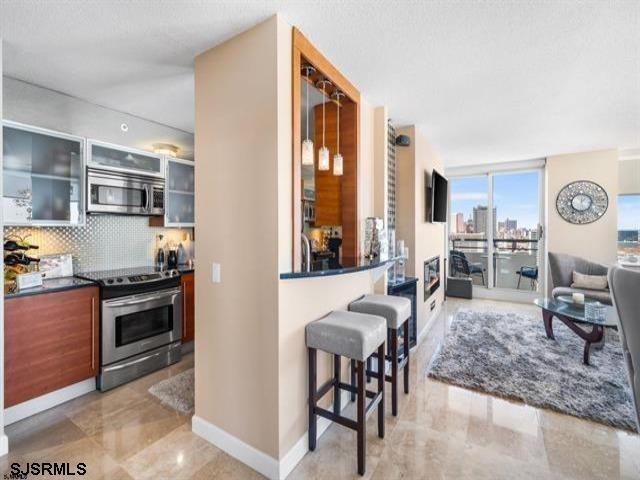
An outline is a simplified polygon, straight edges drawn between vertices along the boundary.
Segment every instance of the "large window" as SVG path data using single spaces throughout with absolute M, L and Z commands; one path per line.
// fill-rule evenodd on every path
M 494 288 L 525 291 L 535 293 L 540 289 L 538 284 L 541 261 L 540 228 L 541 209 L 540 180 L 541 170 L 538 168 L 526 171 L 499 171 L 473 176 L 455 176 L 450 179 L 450 201 L 449 238 L 451 275 L 470 277 L 476 287 Z
M 635 259 L 640 260 L 640 245 L 639 241 L 640 221 L 640 195 L 622 195 L 618 197 L 618 258 L 630 260 L 632 256 Z
M 487 176 L 480 176 L 452 178 L 450 182 L 451 188 L 450 198 L 451 208 L 451 215 L 449 227 L 450 237 L 450 263 L 453 275 L 470 277 L 475 285 L 488 287 L 487 244 L 487 207 L 488 203 Z

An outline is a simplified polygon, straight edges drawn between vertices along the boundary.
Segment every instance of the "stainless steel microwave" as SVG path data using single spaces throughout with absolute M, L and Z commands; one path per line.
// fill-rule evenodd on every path
M 164 179 L 124 172 L 107 171 L 93 168 L 87 168 L 87 213 L 104 213 L 138 215 L 164 215 Z

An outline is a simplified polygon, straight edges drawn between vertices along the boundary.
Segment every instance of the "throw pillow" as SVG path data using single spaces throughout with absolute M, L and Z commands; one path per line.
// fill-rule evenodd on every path
M 597 290 L 608 290 L 608 283 L 607 276 L 588 275 L 573 271 L 573 282 L 571 285 L 572 288 L 584 289 Z

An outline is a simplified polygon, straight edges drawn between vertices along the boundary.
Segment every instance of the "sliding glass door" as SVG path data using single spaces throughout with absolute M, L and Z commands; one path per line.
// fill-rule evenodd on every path
M 471 277 L 474 286 L 486 289 L 489 285 L 489 234 L 492 217 L 487 215 L 489 196 L 486 175 L 478 176 L 460 177 L 450 179 L 450 210 L 451 214 L 449 224 L 449 256 L 450 274 L 455 277 Z
M 540 216 L 540 201 L 539 188 L 540 176 L 538 171 L 529 171 L 525 172 L 490 174 L 493 186 L 492 191 L 494 215 L 497 219 L 493 242 L 494 274 L 493 286 L 496 288 L 511 289 L 526 291 L 537 291 L 541 269 L 539 264 Z
M 499 298 L 510 299 L 525 296 L 527 292 L 533 296 L 542 291 L 541 282 L 544 270 L 542 265 L 544 249 L 542 245 L 542 168 L 523 171 L 499 171 L 470 176 L 450 176 L 449 263 L 449 275 L 470 277 L 476 290 L 493 290 Z

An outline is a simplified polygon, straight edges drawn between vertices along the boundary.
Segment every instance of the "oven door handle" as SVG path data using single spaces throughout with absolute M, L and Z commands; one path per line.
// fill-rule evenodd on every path
M 108 301 L 104 301 L 104 306 L 111 308 L 134 305 L 167 298 L 171 298 L 180 293 L 180 289 L 175 289 L 167 292 L 153 294 L 151 295 L 146 295 L 141 297 L 122 300 Z

